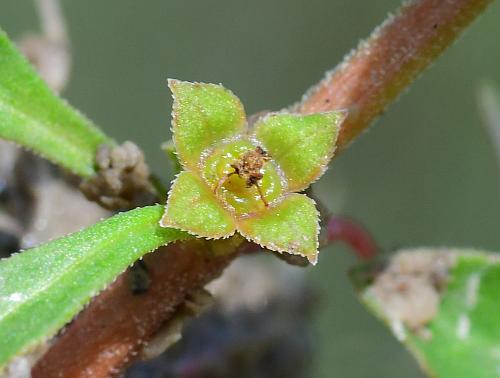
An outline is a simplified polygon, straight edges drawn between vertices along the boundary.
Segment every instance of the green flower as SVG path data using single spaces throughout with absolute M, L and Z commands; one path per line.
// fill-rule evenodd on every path
M 281 113 L 269 114 L 258 120 L 252 128 L 248 127 L 243 106 L 236 96 L 220 85 L 184 82 L 169 79 L 169 86 L 173 94 L 173 139 L 177 154 L 184 170 L 176 177 L 169 194 L 164 215 L 160 222 L 161 226 L 180 229 L 199 237 L 216 239 L 229 237 L 237 231 L 246 238 L 270 250 L 302 255 L 314 264 L 317 260 L 319 217 L 314 201 L 305 195 L 296 193 L 305 189 L 322 175 L 333 155 L 340 125 L 345 116 L 345 112 L 339 111 L 307 115 Z

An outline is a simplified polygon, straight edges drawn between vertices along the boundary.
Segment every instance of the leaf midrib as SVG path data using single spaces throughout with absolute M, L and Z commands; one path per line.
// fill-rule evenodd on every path
M 88 149 L 89 146 L 83 144 L 73 143 L 73 139 L 66 134 L 61 133 L 59 136 L 54 130 L 44 126 L 44 124 L 38 120 L 21 111 L 14 107 L 9 103 L 3 102 L 0 106 L 14 113 L 21 119 L 27 120 L 28 124 L 33 126 L 40 130 L 45 134 L 50 135 L 51 139 L 59 141 L 60 144 L 65 144 L 65 148 L 74 152 L 79 155 L 89 155 L 83 152 L 83 148 Z M 42 151 L 36 151 L 40 153 Z

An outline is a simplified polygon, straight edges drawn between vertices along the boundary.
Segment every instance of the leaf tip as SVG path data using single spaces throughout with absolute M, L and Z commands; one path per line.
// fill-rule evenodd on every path
M 181 81 L 177 79 L 169 78 L 167 78 L 167 84 L 169 88 L 173 91 L 174 91 L 174 89 Z

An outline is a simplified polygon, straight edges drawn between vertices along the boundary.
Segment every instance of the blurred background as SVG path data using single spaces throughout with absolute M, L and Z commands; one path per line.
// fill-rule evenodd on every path
M 63 1 L 72 48 L 73 70 L 65 97 L 119 141 L 132 140 L 142 147 L 153 170 L 166 181 L 172 179 L 171 167 L 159 147 L 161 142 L 170 138 L 171 97 L 165 82 L 167 78 L 220 83 L 231 89 L 242 99 L 248 114 L 264 110 L 277 110 L 298 101 L 306 89 L 315 83 L 392 11 L 400 4 L 397 0 L 364 1 L 360 0 L 193 1 L 189 0 L 109 0 Z M 482 124 L 477 104 L 477 88 L 486 81 L 500 88 L 500 3 L 496 2 L 373 126 L 334 162 L 324 178 L 316 184 L 316 192 L 334 213 L 347 215 L 363 223 L 387 253 L 401 247 L 422 246 L 468 246 L 500 251 L 500 197 L 494 151 Z M 335 245 L 321 252 L 319 265 L 307 269 L 307 277 L 319 299 L 314 313 L 312 343 L 315 349 L 310 377 L 422 377 L 417 365 L 380 323 L 365 311 L 357 301 L 345 273 L 357 260 L 346 247 Z M 32 1 L 4 0 L 0 4 L 0 25 L 14 39 L 39 27 Z

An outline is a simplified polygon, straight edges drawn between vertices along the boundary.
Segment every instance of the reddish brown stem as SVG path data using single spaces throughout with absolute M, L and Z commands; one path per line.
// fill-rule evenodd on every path
M 209 258 L 203 251 L 214 243 L 200 244 L 191 242 L 162 249 L 147 257 L 146 261 L 151 270 L 152 282 L 148 292 L 140 296 L 133 296 L 127 283 L 126 273 L 93 301 L 74 321 L 33 369 L 33 378 L 68 377 L 105 377 L 122 369 L 144 342 L 148 340 L 173 314 L 189 293 L 202 287 L 211 280 L 218 276 L 235 254 L 224 257 Z M 339 143 L 340 151 L 375 119 L 394 98 L 398 96 L 460 33 L 492 1 L 488 0 L 418 0 L 405 5 L 394 17 L 390 17 L 381 27 L 337 68 L 305 96 L 302 102 L 295 107 L 298 112 L 307 113 L 342 108 L 349 109 L 349 115 L 342 128 Z
M 357 135 L 371 124 L 384 110 L 429 64 L 433 62 L 484 9 L 492 0 L 421 0 L 410 2 L 399 10 L 395 16 L 391 16 L 365 41 L 336 68 L 327 74 L 325 78 L 305 95 L 301 103 L 296 106 L 296 110 L 301 113 L 310 113 L 345 108 L 349 111 L 348 117 L 343 123 L 338 143 L 339 150 L 345 148 Z
M 145 256 L 144 261 L 150 281 L 149 287 L 142 293 L 135 293 L 131 285 L 130 275 L 135 273 L 130 270 L 123 274 L 91 303 L 67 328 L 47 353 L 35 366 L 32 371 L 32 376 L 41 378 L 58 377 L 70 378 L 83 377 L 91 378 L 112 376 L 119 372 L 137 353 L 143 344 L 156 333 L 161 325 L 174 314 L 179 304 L 183 302 L 188 294 L 202 287 L 219 275 L 232 259 L 233 255 L 215 257 L 211 256 L 209 243 L 194 239 L 187 242 L 174 244 Z M 229 244 L 228 248 L 235 247 Z
M 327 234 L 327 243 L 330 244 L 339 241 L 346 243 L 358 257 L 360 260 L 368 260 L 374 258 L 379 250 L 376 242 L 372 236 L 362 225 L 355 221 L 346 217 L 332 216 L 328 221 L 326 226 Z

